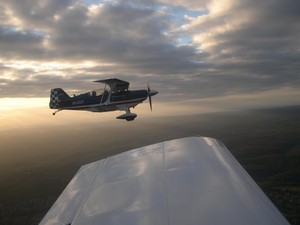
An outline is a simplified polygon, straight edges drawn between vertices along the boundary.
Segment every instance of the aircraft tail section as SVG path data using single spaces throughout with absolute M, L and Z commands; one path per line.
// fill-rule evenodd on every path
M 52 109 L 58 109 L 60 107 L 60 103 L 66 102 L 70 100 L 71 98 L 63 89 L 59 88 L 54 88 L 56 89 L 51 89 L 50 96 L 50 100 L 49 107 Z

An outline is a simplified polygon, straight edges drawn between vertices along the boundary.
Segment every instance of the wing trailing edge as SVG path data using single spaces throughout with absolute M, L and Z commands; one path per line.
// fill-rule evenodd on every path
M 149 225 L 165 225 L 169 224 L 176 225 L 198 225 L 237 224 L 250 225 L 265 224 L 275 225 L 289 224 L 277 209 L 221 142 L 211 138 L 199 137 L 190 137 L 160 143 L 128 151 L 81 167 L 69 184 L 40 223 L 40 225 L 64 225 L 68 224 L 75 225 L 83 224 L 88 225 L 101 224 L 110 225 Z

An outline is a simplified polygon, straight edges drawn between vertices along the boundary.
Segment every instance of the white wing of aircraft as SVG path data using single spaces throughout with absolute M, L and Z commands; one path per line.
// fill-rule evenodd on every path
M 214 139 L 199 137 L 189 137 L 160 143 L 125 152 L 117 155 L 82 166 L 41 222 L 40 225 L 152 225 L 240 225 L 256 225 L 260 224 L 279 225 L 289 224 L 287 221 L 230 153 L 223 144 Z

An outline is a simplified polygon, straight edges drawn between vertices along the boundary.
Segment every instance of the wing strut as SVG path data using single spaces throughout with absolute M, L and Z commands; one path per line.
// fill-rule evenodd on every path
M 107 84 L 105 82 L 105 85 L 103 91 L 103 92 L 100 103 L 101 105 L 103 103 L 103 99 L 104 97 Z

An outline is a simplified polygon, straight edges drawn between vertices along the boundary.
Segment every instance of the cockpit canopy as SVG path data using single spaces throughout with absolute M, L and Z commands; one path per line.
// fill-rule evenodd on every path
M 90 96 L 95 96 L 93 97 L 98 96 L 99 96 L 103 94 L 103 90 L 97 89 L 98 90 L 93 90 L 89 92 L 88 92 Z

